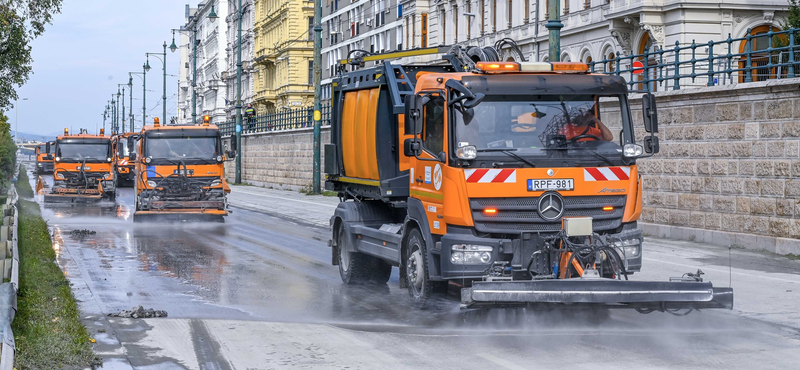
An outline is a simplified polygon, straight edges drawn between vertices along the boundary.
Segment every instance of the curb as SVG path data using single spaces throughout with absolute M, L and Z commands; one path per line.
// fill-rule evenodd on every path
M 2 269 L 4 281 L 7 277 L 10 281 L 0 285 L 0 329 L 2 334 L 0 348 L 0 370 L 10 370 L 14 369 L 14 363 L 16 348 L 13 334 L 11 326 L 17 311 L 17 298 L 19 286 L 19 265 L 18 242 L 18 210 L 17 206 L 19 198 L 14 185 L 9 190 L 6 203 L 9 207 L 8 212 L 11 215 L 9 219 L 12 225 L 10 234 L 10 251 L 2 251 L 11 256 L 6 255 Z M 10 269 L 5 265 L 9 263 L 11 264 Z M 8 248 L 5 244 L 1 248 Z

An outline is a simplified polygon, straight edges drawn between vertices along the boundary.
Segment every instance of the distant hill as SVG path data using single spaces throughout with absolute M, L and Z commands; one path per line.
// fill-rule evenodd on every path
M 24 139 L 31 141 L 42 141 L 55 140 L 56 137 L 62 133 L 60 132 L 55 132 L 47 134 L 34 134 L 23 132 L 19 132 L 19 138 Z M 13 135 L 13 128 L 12 133 Z

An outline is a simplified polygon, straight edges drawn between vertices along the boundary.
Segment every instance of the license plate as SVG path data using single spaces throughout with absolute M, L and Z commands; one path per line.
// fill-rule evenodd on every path
M 88 171 L 91 170 L 91 167 L 88 167 L 84 166 L 83 169 L 84 171 Z M 81 166 L 77 166 L 76 169 L 76 170 L 81 171 Z
M 574 179 L 528 179 L 528 191 L 537 191 L 560 190 L 574 190 Z
M 192 175 L 194 174 L 194 170 L 192 169 L 185 170 L 181 169 L 182 170 L 174 170 L 174 172 L 172 173 L 179 175 L 184 175 L 184 176 L 188 175 Z

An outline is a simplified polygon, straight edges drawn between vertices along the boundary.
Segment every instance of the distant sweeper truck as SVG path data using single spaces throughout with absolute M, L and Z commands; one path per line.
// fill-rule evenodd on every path
M 65 128 L 64 133 L 55 140 L 53 151 L 54 168 L 53 173 L 53 184 L 48 192 L 44 192 L 44 181 L 40 175 L 37 186 L 37 191 L 43 194 L 45 202 L 88 202 L 104 200 L 115 200 L 116 190 L 112 161 L 111 138 L 105 135 L 102 128 L 98 134 L 89 134 L 87 130 L 82 129 L 79 134 L 70 135 L 69 130 Z
M 156 117 L 154 124 L 144 127 L 138 137 L 130 136 L 131 147 L 138 138 L 135 151 L 129 154 L 130 161 L 135 162 L 135 222 L 150 221 L 221 221 L 229 213 L 227 198 L 230 188 L 224 176 L 224 161 L 235 156 L 233 151 L 224 154 L 219 128 L 209 123 L 209 117 L 205 115 L 203 124 L 195 125 L 161 125 Z
M 636 281 L 627 279 L 642 268 L 642 232 L 636 223 L 642 211 L 642 183 L 635 161 L 658 152 L 656 104 L 652 94 L 643 94 L 644 140 L 637 142 L 628 99 L 629 90 L 624 78 L 590 73 L 584 63 L 498 62 L 496 49 L 455 47 L 372 55 L 362 51 L 342 62 L 341 74 L 333 80 L 331 142 L 325 145 L 326 189 L 338 192 L 341 201 L 332 217 L 332 259 L 345 283 L 387 282 L 393 266 L 399 267 L 401 287 L 407 287 L 412 302 L 420 306 L 449 284 L 461 288 L 461 307 L 552 304 L 601 305 L 635 308 L 641 311 L 732 307 L 732 289 L 715 287 L 694 272 L 668 281 Z M 440 62 L 427 65 L 395 65 L 392 58 L 426 53 L 441 56 Z M 380 60 L 381 64 L 348 72 L 344 69 Z

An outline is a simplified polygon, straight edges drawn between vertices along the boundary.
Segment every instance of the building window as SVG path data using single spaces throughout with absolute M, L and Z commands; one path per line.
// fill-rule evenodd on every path
M 453 10 L 453 29 L 454 33 L 453 44 L 458 43 L 458 7 L 454 5 Z
M 409 40 L 409 19 L 407 16 L 405 19 L 405 45 L 410 45 Z
M 513 4 L 513 0 L 508 0 L 508 2 L 507 7 L 508 5 L 507 12 L 507 28 L 512 28 L 512 14 Z
M 314 85 L 314 62 L 315 61 L 311 60 L 309 61 L 308 62 L 308 84 L 310 85 Z
M 481 14 L 480 31 L 480 35 L 483 36 L 485 32 L 485 13 L 484 15 L 485 9 L 485 0 L 481 0 L 480 7 Z
M 411 19 L 412 37 L 411 44 L 413 48 L 416 48 L 416 14 L 413 14 Z
M 496 32 L 497 28 L 496 26 L 497 24 L 497 0 L 492 0 L 492 33 Z
M 589 9 L 591 6 L 591 0 L 585 0 L 584 5 L 584 9 Z
M 447 45 L 446 37 L 447 33 L 446 26 L 447 26 L 446 21 L 446 13 L 443 9 L 440 14 L 441 26 L 441 31 L 442 39 L 440 43 L 442 45 Z
M 427 27 L 427 13 L 422 13 L 421 16 L 421 46 L 422 48 L 426 48 L 428 46 L 427 39 L 428 32 Z
M 308 17 L 308 41 L 314 41 L 314 35 L 315 37 L 314 30 L 314 17 Z
M 468 16 L 466 17 L 467 21 L 466 40 L 470 40 L 471 38 L 471 32 L 472 18 L 474 17 Z M 467 13 L 471 13 L 471 2 L 468 0 L 466 2 L 466 11 Z
M 569 14 L 569 0 L 564 0 L 564 6 L 563 4 L 564 9 L 563 10 L 563 14 L 565 15 Z

